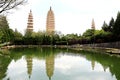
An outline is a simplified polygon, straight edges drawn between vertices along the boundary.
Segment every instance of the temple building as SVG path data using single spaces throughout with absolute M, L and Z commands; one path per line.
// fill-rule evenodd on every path
M 51 33 L 55 31 L 55 25 L 54 14 L 51 8 L 51 6 L 49 11 L 48 11 L 46 23 L 46 32 Z
M 33 31 L 33 17 L 31 9 L 28 17 L 27 30 L 28 31 Z
M 92 21 L 91 29 L 94 29 L 95 31 L 95 23 L 93 18 Z

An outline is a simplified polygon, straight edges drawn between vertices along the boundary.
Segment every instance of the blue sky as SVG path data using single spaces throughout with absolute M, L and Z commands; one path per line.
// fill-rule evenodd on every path
M 55 16 L 55 29 L 56 31 L 60 31 L 64 34 L 71 33 L 76 33 L 81 34 L 87 30 L 85 29 L 90 29 L 91 27 L 92 19 L 94 18 L 95 23 L 96 27 L 96 29 L 101 29 L 101 27 L 104 21 L 106 21 L 108 24 L 111 18 L 111 17 L 116 18 L 118 11 L 120 11 L 120 4 L 119 6 L 120 0 L 28 0 L 28 3 L 25 5 L 21 7 L 17 10 L 12 11 L 12 14 L 9 14 L 8 17 L 9 23 L 11 28 L 13 29 L 17 28 L 20 32 L 24 33 L 25 30 L 27 26 L 28 12 L 29 14 L 30 9 L 32 10 L 34 21 L 34 31 L 40 31 L 38 30 L 44 31 L 46 27 L 46 19 L 47 13 L 50 7 L 51 5 L 54 12 Z

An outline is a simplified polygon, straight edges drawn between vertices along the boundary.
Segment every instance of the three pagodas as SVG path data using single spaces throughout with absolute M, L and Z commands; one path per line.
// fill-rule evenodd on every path
M 53 33 L 55 30 L 55 23 L 54 14 L 50 6 L 50 9 L 47 14 L 46 27 L 46 32 L 49 33 Z M 33 19 L 32 12 L 31 9 L 28 17 L 27 30 L 28 31 L 33 31 Z M 91 28 L 92 29 L 96 30 L 95 29 L 95 23 L 93 18 Z
M 55 27 L 54 14 L 50 6 L 50 9 L 47 14 L 46 27 L 46 31 L 47 33 L 51 33 L 55 31 Z M 27 30 L 28 31 L 33 31 L 33 17 L 31 9 L 28 17 Z

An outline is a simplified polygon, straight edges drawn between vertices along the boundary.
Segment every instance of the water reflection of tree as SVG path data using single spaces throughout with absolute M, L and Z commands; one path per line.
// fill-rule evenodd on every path
M 120 68 L 120 61 L 119 63 L 120 58 L 118 58 L 114 56 L 113 57 L 106 55 L 100 55 L 102 56 L 97 56 L 96 59 L 97 63 L 98 61 L 103 67 L 105 71 L 106 68 L 110 68 L 109 69 L 112 75 L 116 75 L 114 76 L 118 79 L 116 80 L 120 80 L 120 70 L 119 72 Z
M 61 52 L 64 52 L 62 53 L 66 52 L 66 49 L 60 49 L 56 48 L 58 49 L 50 48 L 44 48 L 39 47 L 35 48 L 22 48 L 10 49 L 10 55 L 9 53 L 10 58 L 0 56 L 0 80 L 3 78 L 4 78 L 8 75 L 6 75 L 7 71 L 7 68 L 12 60 L 17 61 L 23 57 L 24 55 L 27 63 L 27 67 L 28 71 L 27 69 L 28 75 L 30 75 L 31 77 L 32 71 L 32 66 L 33 68 L 32 64 L 33 66 L 32 62 L 33 64 L 32 58 L 37 58 L 35 59 L 41 60 L 46 59 L 46 73 L 49 78 L 51 78 L 53 76 L 54 70 L 54 59 L 55 55 L 56 55 Z
M 46 56 L 46 73 L 49 78 L 49 80 L 51 80 L 52 75 L 53 77 L 54 71 L 54 55 L 52 49 L 50 50 L 50 54 Z
M 3 79 L 6 75 L 6 73 L 9 63 L 10 65 L 11 59 L 9 57 L 1 56 L 0 57 L 0 80 L 2 80 L 2 77 Z
M 116 79 L 119 80 L 120 80 L 120 57 L 112 56 L 111 56 L 107 54 L 100 53 L 94 52 L 82 51 L 84 52 L 79 52 L 79 54 L 85 57 L 87 57 L 85 58 L 91 61 L 94 61 L 99 63 L 103 66 L 103 70 L 106 71 L 106 69 L 109 69 L 112 75 L 115 75 Z
M 110 56 L 106 54 L 97 53 L 93 52 L 83 51 L 78 51 L 70 50 L 66 51 L 66 49 L 60 49 L 44 48 L 28 48 L 22 49 L 22 48 L 20 49 L 16 49 L 10 50 L 11 55 L 10 53 L 10 55 L 11 59 L 7 57 L 4 57 L 0 56 L 0 80 L 6 76 L 6 74 L 5 74 L 7 70 L 7 68 L 12 59 L 17 60 L 21 58 L 22 56 L 26 56 L 27 66 L 28 70 L 28 74 L 31 75 L 32 73 L 32 58 L 42 59 L 46 59 L 46 72 L 47 76 L 51 79 L 52 75 L 53 77 L 54 71 L 54 59 L 55 55 L 61 52 L 62 53 L 66 52 L 69 53 L 73 53 L 73 55 L 82 56 L 86 58 L 87 60 L 91 61 L 91 64 L 94 69 L 94 67 L 96 62 L 101 64 L 103 67 L 104 72 L 107 69 L 109 69 L 112 75 L 115 75 L 116 79 L 119 80 L 120 80 L 120 58 L 115 56 Z M 77 54 L 74 54 L 75 53 Z

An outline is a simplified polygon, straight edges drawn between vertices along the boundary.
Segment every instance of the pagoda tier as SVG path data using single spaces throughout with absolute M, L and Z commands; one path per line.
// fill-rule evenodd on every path
M 28 31 L 33 31 L 33 19 L 32 12 L 31 9 L 28 17 L 27 30 Z

